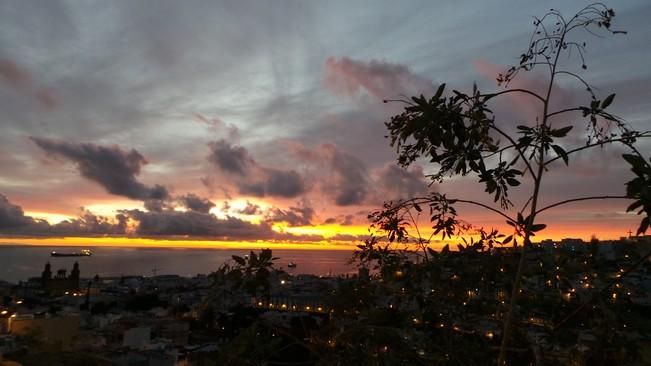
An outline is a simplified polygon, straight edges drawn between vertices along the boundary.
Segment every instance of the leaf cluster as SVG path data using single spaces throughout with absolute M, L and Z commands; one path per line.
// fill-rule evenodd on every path
M 648 228 L 650 224 L 651 208 L 651 166 L 642 156 L 635 154 L 624 154 L 623 157 L 631 166 L 631 171 L 635 174 L 635 178 L 630 181 L 626 184 L 626 196 L 635 200 L 627 209 L 627 212 L 638 210 L 637 215 L 643 214 L 647 215 L 642 219 L 637 231 L 637 235 L 644 233 Z
M 556 129 L 550 127 L 546 125 L 538 125 L 534 127 L 519 125 L 517 127 L 518 133 L 522 135 L 518 139 L 518 148 L 524 153 L 522 154 L 529 152 L 529 159 L 532 159 L 537 152 L 542 148 L 547 154 L 550 149 L 568 165 L 569 163 L 568 153 L 559 145 L 554 143 L 555 142 L 554 138 L 564 138 L 574 128 L 571 125 Z
M 488 133 L 492 122 L 491 112 L 486 105 L 486 97 L 481 95 L 476 87 L 471 95 L 454 90 L 449 97 L 443 95 L 446 84 L 442 84 L 431 98 L 427 99 L 422 95 L 418 97 L 412 97 L 412 100 L 402 113 L 394 116 L 385 124 L 389 131 L 391 146 L 395 146 L 399 154 L 398 161 L 401 166 L 407 166 L 423 155 L 440 166 L 439 172 L 432 177 L 438 179 L 448 175 L 465 175 L 470 171 L 479 171 L 483 160 L 481 154 L 487 151 L 494 152 L 499 148 Z
M 241 289 L 254 296 L 260 291 L 267 292 L 270 288 L 270 279 L 271 275 L 275 270 L 273 261 L 279 258 L 273 257 L 271 249 L 262 249 L 258 255 L 252 251 L 244 257 L 235 255 L 232 256 L 233 263 L 225 263 L 219 270 L 212 274 L 213 279 L 220 283 L 229 283 L 233 290 Z

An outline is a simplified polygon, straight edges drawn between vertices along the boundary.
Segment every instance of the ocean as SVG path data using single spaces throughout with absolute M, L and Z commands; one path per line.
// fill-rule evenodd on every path
M 183 276 L 193 276 L 199 274 L 208 274 L 217 269 L 233 255 L 247 255 L 249 250 L 217 249 L 154 248 L 110 247 L 88 247 L 78 248 L 74 247 L 38 246 L 1 246 L 0 248 L 0 280 L 15 283 L 26 280 L 31 277 L 39 277 L 46 263 L 50 263 L 55 274 L 58 269 L 71 270 L 75 260 L 79 263 L 82 278 L 88 278 L 96 276 L 105 277 L 127 275 L 140 275 L 147 276 L 167 274 L 175 274 Z M 340 250 L 295 250 L 273 249 L 273 255 L 280 258 L 275 262 L 277 268 L 281 268 L 295 274 L 336 275 L 356 272 L 356 267 L 347 263 L 353 252 Z M 50 257 L 51 251 L 66 252 L 78 251 L 82 249 L 90 249 L 94 255 L 87 257 Z M 297 263 L 296 268 L 290 269 L 286 267 L 289 262 Z

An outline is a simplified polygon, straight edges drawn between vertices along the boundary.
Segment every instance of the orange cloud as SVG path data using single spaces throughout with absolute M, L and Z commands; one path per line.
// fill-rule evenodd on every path
M 431 93 L 434 89 L 432 81 L 413 73 L 410 69 L 403 65 L 374 60 L 367 62 L 354 60 L 347 57 L 337 58 L 331 57 L 326 60 L 325 67 L 324 83 L 334 94 L 350 97 L 357 97 L 363 91 L 379 99 L 393 98 L 402 95 L 414 95 Z

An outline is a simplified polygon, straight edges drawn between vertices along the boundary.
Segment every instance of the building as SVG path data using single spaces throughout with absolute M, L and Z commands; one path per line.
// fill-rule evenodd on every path
M 77 314 L 69 314 L 71 315 L 53 316 L 18 315 L 9 319 L 9 331 L 12 335 L 25 336 L 34 336 L 46 343 L 53 344 L 57 344 L 64 348 L 69 348 L 72 343 L 79 332 L 80 322 L 80 316 Z
M 68 292 L 73 292 L 79 290 L 80 275 L 79 264 L 75 262 L 69 276 L 64 268 L 59 270 L 55 276 L 52 275 L 50 262 L 47 262 L 41 276 L 41 283 L 43 288 L 49 295 L 56 296 L 61 296 Z

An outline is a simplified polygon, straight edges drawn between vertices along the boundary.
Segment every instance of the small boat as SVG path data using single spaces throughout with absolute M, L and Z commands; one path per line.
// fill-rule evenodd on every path
M 91 250 L 85 249 L 80 250 L 82 251 L 76 252 L 60 252 L 52 251 L 51 254 L 52 257 L 84 257 L 91 256 L 92 254 Z
M 297 264 L 293 262 L 289 262 L 287 265 L 288 268 L 296 268 L 297 266 Z

